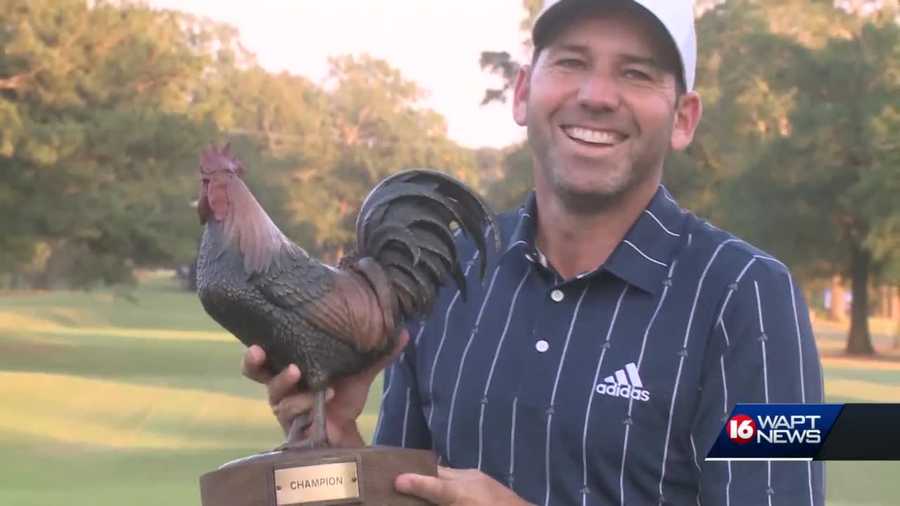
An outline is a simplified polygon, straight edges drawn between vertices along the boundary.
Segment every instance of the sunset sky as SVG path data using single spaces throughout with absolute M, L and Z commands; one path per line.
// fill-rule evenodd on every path
M 513 123 L 509 104 L 480 105 L 484 90 L 497 84 L 497 78 L 481 71 L 478 62 L 482 50 L 506 50 L 523 60 L 522 42 L 525 36 L 518 28 L 525 14 L 520 0 L 446 1 L 442 0 L 257 0 L 149 0 L 150 5 L 181 10 L 204 16 L 236 26 L 246 47 L 255 54 L 263 67 L 271 71 L 287 70 L 321 83 L 327 71 L 327 59 L 330 55 L 367 53 L 386 60 L 430 93 L 424 104 L 438 111 L 447 119 L 450 138 L 468 147 L 489 146 L 499 147 L 524 139 L 524 129 Z

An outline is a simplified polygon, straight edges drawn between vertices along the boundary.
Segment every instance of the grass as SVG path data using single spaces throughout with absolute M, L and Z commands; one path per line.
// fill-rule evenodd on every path
M 149 276 L 131 293 L 107 291 L 88 292 L 0 293 L 0 481 L 0 504 L 22 506 L 58 504 L 102 506 L 109 505 L 199 504 L 198 477 L 227 461 L 271 448 L 281 443 L 281 434 L 264 400 L 263 388 L 241 377 L 238 371 L 243 346 L 219 328 L 203 311 L 195 295 L 183 291 L 166 275 Z M 900 402 L 900 355 L 891 351 L 871 360 L 841 358 L 842 330 L 832 323 L 819 322 L 816 330 L 823 353 L 829 402 Z M 900 492 L 900 463 L 874 462 L 828 463 L 828 504 L 838 506 L 895 504 Z M 375 385 L 360 425 L 368 439 L 374 427 L 380 386 Z M 875 324 L 875 345 L 886 351 L 893 341 L 887 325 Z

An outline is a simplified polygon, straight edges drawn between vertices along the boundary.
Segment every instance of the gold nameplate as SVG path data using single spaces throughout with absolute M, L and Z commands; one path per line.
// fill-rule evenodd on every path
M 337 501 L 355 499 L 359 498 L 359 482 L 357 462 L 334 463 L 311 465 L 279 469 L 274 470 L 276 502 L 277 506 L 301 505 L 326 501 Z

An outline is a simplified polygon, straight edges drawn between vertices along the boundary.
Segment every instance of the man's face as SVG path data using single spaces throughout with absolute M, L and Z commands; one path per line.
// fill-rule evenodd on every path
M 543 185 L 560 197 L 580 205 L 601 206 L 642 184 L 656 186 L 661 178 L 663 162 L 669 148 L 682 149 L 689 143 L 699 116 L 699 99 L 692 92 L 677 99 L 676 75 L 671 70 L 679 68 L 676 57 L 655 25 L 633 11 L 618 10 L 574 20 L 543 49 L 531 69 L 522 71 L 516 84 L 514 114 L 516 121 L 527 128 L 529 141 L 537 162 L 536 185 Z M 696 115 L 686 118 L 680 109 L 685 101 Z

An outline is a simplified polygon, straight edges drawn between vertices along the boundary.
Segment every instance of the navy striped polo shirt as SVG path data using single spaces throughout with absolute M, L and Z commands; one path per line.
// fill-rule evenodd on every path
M 505 246 L 490 258 L 484 281 L 478 279 L 478 256 L 469 242 L 461 240 L 469 289 L 444 288 L 428 320 L 410 327 L 411 343 L 387 372 L 375 444 L 434 449 L 442 465 L 481 470 L 529 501 L 541 505 L 820 505 L 825 503 L 822 462 L 706 462 L 704 458 L 736 402 L 823 402 L 822 374 L 805 302 L 786 266 L 774 258 L 680 208 L 662 185 L 606 262 L 597 269 L 563 281 L 534 246 L 536 207 L 533 193 L 520 210 L 498 217 Z

